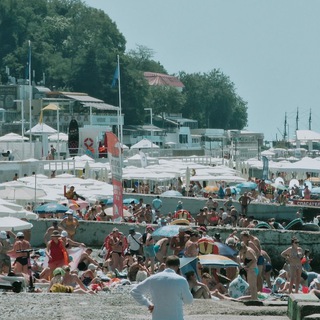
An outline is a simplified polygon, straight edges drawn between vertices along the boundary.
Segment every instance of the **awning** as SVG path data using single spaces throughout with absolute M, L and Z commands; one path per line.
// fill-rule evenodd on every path
M 99 99 L 86 95 L 79 94 L 79 95 L 64 94 L 64 96 L 77 101 L 82 102 L 88 102 L 103 103 L 103 101 Z
M 93 103 L 87 102 L 89 103 L 83 103 L 84 108 L 85 107 L 89 107 L 94 108 L 100 110 L 111 110 L 118 111 L 119 109 L 119 107 L 114 106 L 104 103 Z

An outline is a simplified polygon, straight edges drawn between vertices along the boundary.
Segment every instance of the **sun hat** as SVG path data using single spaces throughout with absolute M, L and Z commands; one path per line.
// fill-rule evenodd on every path
M 73 214 L 73 210 L 70 209 L 65 212 L 67 214 Z
M 67 237 L 68 236 L 68 232 L 64 230 L 61 232 L 61 237 Z
M 64 276 L 65 274 L 65 272 L 62 268 L 58 267 L 60 268 L 56 268 L 53 272 L 53 276 L 61 275 Z
M 98 268 L 98 267 L 92 263 L 91 262 L 88 266 L 88 269 L 94 271 Z
M 0 232 L 0 239 L 5 240 L 3 239 L 7 239 L 7 235 L 6 231 L 1 230 L 3 231 Z
M 282 269 L 279 271 L 279 276 L 280 276 L 286 273 L 286 270 Z
M 51 237 L 59 237 L 62 235 L 58 232 L 60 231 L 54 230 L 51 235 Z
M 150 230 L 154 231 L 155 230 L 151 225 L 147 225 L 146 228 L 146 230 Z
M 16 236 L 17 238 L 24 237 L 24 233 L 22 232 L 18 232 Z
M 235 239 L 233 237 L 229 237 L 226 241 L 226 244 L 230 246 L 237 244 L 236 243 Z
M 120 230 L 118 228 L 114 228 L 113 227 L 112 232 L 116 232 Z

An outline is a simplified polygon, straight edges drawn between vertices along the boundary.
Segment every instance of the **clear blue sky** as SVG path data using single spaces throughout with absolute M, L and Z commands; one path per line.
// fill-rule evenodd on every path
M 115 23 L 127 41 L 127 50 L 134 49 L 137 44 L 146 46 L 155 52 L 154 59 L 162 64 L 171 75 L 183 71 L 188 73 L 205 72 L 218 68 L 234 82 L 237 92 L 248 104 L 248 130 L 263 132 L 266 140 L 279 139 L 284 130 L 284 119 L 287 112 L 289 134 L 292 139 L 295 132 L 297 107 L 299 110 L 299 129 L 308 129 L 309 112 L 312 111 L 312 130 L 320 132 L 320 57 L 320 1 L 316 0 L 203 0 L 199 1 L 183 0 L 84 0 L 88 5 L 104 10 Z

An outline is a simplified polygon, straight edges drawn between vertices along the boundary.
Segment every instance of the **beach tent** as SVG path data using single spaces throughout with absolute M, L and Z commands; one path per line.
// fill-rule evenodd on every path
M 159 146 L 151 142 L 151 141 L 147 139 L 143 139 L 137 143 L 133 145 L 132 145 L 130 149 L 159 149 Z

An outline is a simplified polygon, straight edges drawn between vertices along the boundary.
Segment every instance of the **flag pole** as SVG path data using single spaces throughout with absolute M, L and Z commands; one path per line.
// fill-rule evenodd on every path
M 119 103 L 119 110 L 120 116 L 119 114 L 120 127 L 120 131 L 119 135 L 121 147 L 122 147 L 123 141 L 123 130 L 122 115 L 122 111 L 121 94 L 121 83 L 120 72 L 120 68 L 119 55 L 117 55 L 118 73 L 118 85 Z
M 29 47 L 29 59 L 28 63 L 29 71 L 28 69 L 29 77 L 29 126 L 30 136 L 29 134 L 30 140 L 30 147 L 31 157 L 32 155 L 32 130 L 31 132 L 32 126 L 32 92 L 31 73 L 31 42 L 30 40 L 28 41 Z

